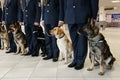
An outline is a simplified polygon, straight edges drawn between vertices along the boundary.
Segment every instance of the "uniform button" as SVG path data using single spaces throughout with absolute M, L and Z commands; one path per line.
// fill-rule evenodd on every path
M 76 6 L 73 6 L 73 8 L 76 8 Z
M 49 13 L 49 10 L 46 11 Z
M 28 10 L 25 10 L 26 13 Z
M 28 15 L 25 16 L 28 17 Z
M 8 8 L 5 9 L 8 10 Z

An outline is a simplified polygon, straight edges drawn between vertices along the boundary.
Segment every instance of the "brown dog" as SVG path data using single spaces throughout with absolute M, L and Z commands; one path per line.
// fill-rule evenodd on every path
M 96 62 L 100 64 L 100 70 L 99 75 L 104 75 L 104 66 L 105 64 L 107 69 L 111 69 L 115 60 L 116 60 L 113 56 L 108 45 L 106 40 L 105 39 L 105 38 L 102 33 L 99 33 L 99 28 L 97 26 L 96 27 L 94 22 L 93 19 L 89 19 L 88 23 L 81 28 L 78 33 L 81 34 L 86 35 L 84 36 L 88 37 L 89 43 L 90 52 L 89 56 L 92 63 L 90 67 L 86 70 L 91 71 L 92 71 L 94 67 L 94 63 Z
M 16 44 L 17 48 L 17 52 L 14 54 L 17 54 L 21 52 L 22 52 L 22 55 L 26 53 L 27 52 L 26 49 L 26 41 L 25 34 L 22 32 L 21 27 L 19 24 L 20 23 L 14 23 L 16 24 L 11 24 L 10 26 L 10 30 L 13 34 L 14 40 Z M 21 50 L 21 51 L 20 52 L 20 50 Z
M 57 45 L 60 51 L 59 60 L 61 60 L 65 59 L 65 64 L 69 63 L 68 62 L 68 58 L 73 57 L 72 54 L 73 56 L 73 49 L 71 41 L 68 39 L 62 28 L 58 27 L 53 28 L 51 31 L 50 29 L 50 34 L 56 37 L 57 39 Z
M 1 44 L 1 48 L 3 51 L 5 43 L 6 45 L 6 49 L 9 49 L 10 47 L 10 41 L 8 35 L 7 29 L 6 29 L 5 25 L 0 24 L 0 34 Z

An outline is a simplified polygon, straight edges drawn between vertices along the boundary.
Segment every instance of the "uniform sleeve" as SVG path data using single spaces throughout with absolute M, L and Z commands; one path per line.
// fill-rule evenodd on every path
M 59 0 L 59 21 L 64 21 L 64 0 Z
M 40 22 L 41 14 L 41 5 L 40 0 L 35 0 L 36 8 L 36 15 L 35 22 Z
M 97 17 L 97 16 L 99 5 L 99 0 L 91 0 L 91 8 L 92 12 L 92 16 L 95 20 Z
M 20 2 L 20 0 L 18 0 L 18 5 L 17 3 L 18 7 L 18 22 L 23 22 L 23 14 Z

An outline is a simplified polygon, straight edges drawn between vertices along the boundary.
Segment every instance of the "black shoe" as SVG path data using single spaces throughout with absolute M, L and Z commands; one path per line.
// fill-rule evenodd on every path
M 52 59 L 52 57 L 48 57 L 48 56 L 44 58 L 43 59 L 43 60 L 47 60 Z
M 33 57 L 38 57 L 40 55 L 34 55 L 36 54 L 32 55 L 34 54 L 30 55 Z
M 75 67 L 77 65 L 75 64 L 77 63 L 73 62 L 67 66 L 70 68 Z
M 84 64 L 77 64 L 75 67 L 76 70 L 79 70 L 83 68 L 84 66 Z
M 44 57 L 45 57 L 46 53 L 43 53 L 42 51 L 41 56 Z
M 53 58 L 53 62 L 57 62 L 58 60 L 58 58 Z

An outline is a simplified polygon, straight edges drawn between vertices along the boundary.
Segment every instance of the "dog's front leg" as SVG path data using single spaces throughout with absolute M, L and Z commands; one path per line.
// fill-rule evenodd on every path
M 8 39 L 6 39 L 6 43 L 7 45 L 6 49 L 9 49 L 10 47 L 10 40 Z
M 16 55 L 19 53 L 20 49 L 20 48 L 19 44 L 15 41 L 17 49 L 17 50 L 15 54 Z
M 21 44 L 21 50 L 22 54 L 21 55 L 25 54 L 25 45 L 23 44 Z
M 15 55 L 19 54 L 20 48 L 18 44 L 16 45 L 17 47 L 17 51 L 16 51 Z
M 1 50 L 5 49 L 4 48 L 4 40 L 1 39 Z
M 91 71 L 92 71 L 94 67 L 94 63 L 95 59 L 94 53 L 90 53 L 91 57 L 91 66 L 86 70 Z
M 63 59 L 62 51 L 61 53 L 60 51 L 59 57 L 59 61 L 62 61 Z
M 100 63 L 100 70 L 99 75 L 104 75 L 104 60 L 103 56 L 101 56 Z
M 66 52 L 64 53 L 65 57 L 65 63 L 63 64 L 67 64 L 68 62 L 68 52 Z

